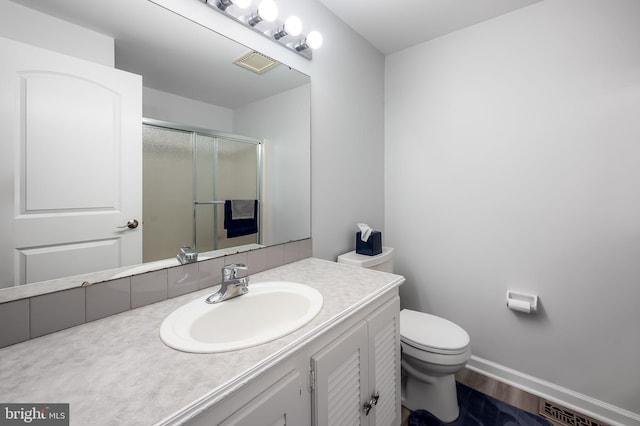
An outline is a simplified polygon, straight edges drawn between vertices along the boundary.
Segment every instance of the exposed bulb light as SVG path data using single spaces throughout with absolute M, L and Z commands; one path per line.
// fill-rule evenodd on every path
M 263 20 L 269 22 L 273 22 L 277 18 L 278 12 L 278 8 L 273 0 L 263 0 L 259 3 L 257 12 L 246 22 L 253 27 Z
M 264 20 L 268 22 L 273 22 L 277 18 L 278 14 L 278 8 L 275 2 L 271 0 L 262 0 L 258 7 L 258 13 L 262 18 Z
M 293 37 L 300 35 L 302 31 L 302 21 L 296 16 L 289 16 L 286 20 L 283 26 L 279 29 L 274 32 L 273 37 L 278 40 L 288 35 L 295 36 Z
M 323 42 L 323 38 L 320 32 L 314 30 L 309 33 L 306 38 L 306 41 L 310 48 L 315 50 L 320 48 L 322 46 Z
M 323 40 L 322 34 L 315 30 L 310 32 L 302 42 L 294 46 L 295 50 L 299 52 L 310 48 L 314 50 L 318 49 L 322 46 Z
M 241 9 L 245 9 L 251 4 L 251 0 L 217 0 L 215 1 L 217 8 L 223 11 L 224 11 L 230 6 L 234 4 Z
M 301 34 L 302 30 L 302 21 L 296 16 L 289 16 L 285 21 L 284 28 L 289 35 L 293 36 L 297 36 Z

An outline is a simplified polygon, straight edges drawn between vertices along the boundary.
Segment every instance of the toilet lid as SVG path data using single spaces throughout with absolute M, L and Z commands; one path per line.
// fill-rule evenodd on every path
M 448 354 L 460 353 L 466 350 L 470 342 L 469 334 L 458 325 L 450 321 L 437 316 L 421 312 L 404 309 L 400 312 L 400 332 L 402 341 L 416 348 L 431 352 Z

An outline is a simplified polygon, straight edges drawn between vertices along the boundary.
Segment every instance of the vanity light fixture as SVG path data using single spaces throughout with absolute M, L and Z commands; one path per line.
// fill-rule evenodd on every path
M 285 21 L 284 25 L 277 30 L 273 33 L 273 37 L 278 40 L 288 35 L 293 36 L 299 36 L 302 32 L 302 23 L 300 19 L 296 16 L 289 16 Z
M 311 31 L 304 40 L 294 46 L 295 49 L 299 52 L 303 51 L 310 48 L 314 50 L 320 48 L 323 43 L 323 38 L 321 34 L 317 31 Z
M 251 3 L 251 0 L 216 0 L 216 6 L 222 11 L 226 11 L 226 9 L 230 6 L 234 4 L 241 9 L 245 9 L 248 8 Z
M 278 8 L 274 0 L 261 0 L 256 11 L 248 15 L 242 10 L 249 8 L 254 0 L 199 0 L 215 10 L 272 40 L 296 53 L 310 60 L 312 59 L 312 49 L 318 49 L 322 44 L 322 35 L 317 31 L 313 31 L 306 35 L 302 34 L 302 21 L 296 16 L 290 16 L 283 22 L 277 19 L 278 13 Z
M 247 20 L 248 24 L 253 27 L 264 20 L 264 21 L 271 22 L 275 21 L 278 15 L 278 8 L 273 0 L 263 0 L 259 3 L 257 11 Z

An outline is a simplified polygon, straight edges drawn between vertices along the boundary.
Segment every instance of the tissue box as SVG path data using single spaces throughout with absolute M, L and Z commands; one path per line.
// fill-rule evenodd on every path
M 361 233 L 359 230 L 356 234 L 356 253 L 358 254 L 372 256 L 382 253 L 382 237 L 381 232 L 377 231 L 372 231 L 367 241 L 366 242 L 361 240 Z

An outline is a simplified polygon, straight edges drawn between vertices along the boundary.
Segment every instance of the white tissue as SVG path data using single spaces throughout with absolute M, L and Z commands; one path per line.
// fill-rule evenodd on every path
M 509 299 L 507 303 L 508 308 L 515 311 L 526 313 L 531 313 L 531 306 L 529 302 L 528 301 L 513 299 Z
M 369 225 L 362 223 L 358 223 L 357 225 L 359 228 L 361 232 L 361 241 L 366 242 L 370 236 L 370 235 L 373 230 Z

